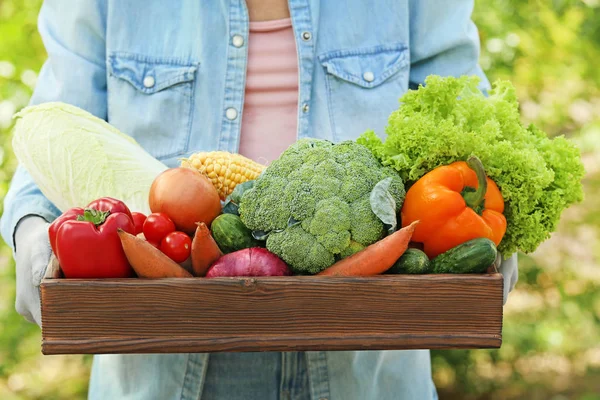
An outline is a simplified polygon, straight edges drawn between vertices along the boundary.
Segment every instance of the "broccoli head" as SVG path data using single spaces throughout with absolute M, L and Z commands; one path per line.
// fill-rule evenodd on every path
M 396 202 L 396 213 L 401 209 L 405 194 L 404 185 L 399 175 L 393 170 L 380 164 L 368 148 L 350 140 L 337 144 L 324 140 L 314 139 L 301 139 L 291 146 L 260 175 L 253 187 L 245 192 L 240 202 L 239 211 L 241 219 L 249 229 L 269 233 L 266 244 L 268 250 L 279 256 L 298 274 L 315 274 L 332 265 L 335 261 L 351 255 L 382 238 L 387 233 L 383 222 L 372 212 L 369 195 L 377 183 L 387 178 L 393 178 L 388 190 Z

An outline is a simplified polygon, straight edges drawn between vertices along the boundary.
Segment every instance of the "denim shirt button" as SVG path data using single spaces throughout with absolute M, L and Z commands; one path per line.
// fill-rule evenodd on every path
M 235 120 L 237 117 L 238 113 L 236 109 L 234 108 L 228 108 L 225 114 L 227 119 L 231 120 Z
M 146 76 L 143 80 L 143 83 L 144 87 L 148 88 L 152 88 L 155 84 L 155 80 L 154 77 L 150 76 Z
M 311 40 L 312 36 L 312 35 L 309 31 L 305 31 L 303 32 L 302 32 L 301 36 L 304 41 L 308 41 Z
M 232 38 L 232 44 L 237 48 L 239 48 L 243 46 L 244 42 L 244 38 L 240 35 L 234 35 Z
M 304 103 L 302 106 L 302 110 L 304 113 L 308 113 L 310 108 L 308 103 Z
M 368 71 L 363 74 L 363 78 L 366 82 L 370 82 L 374 81 L 374 77 L 375 79 L 373 72 Z

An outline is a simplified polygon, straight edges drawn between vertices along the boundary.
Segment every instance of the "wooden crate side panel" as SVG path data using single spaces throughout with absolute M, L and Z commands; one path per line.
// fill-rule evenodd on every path
M 190 279 L 132 280 L 46 280 L 42 285 L 42 315 L 44 350 L 66 353 L 74 346 L 80 352 L 108 352 L 235 351 L 297 349 L 362 349 L 468 347 L 498 347 L 501 341 L 502 317 L 502 281 L 499 275 L 426 275 L 420 276 L 358 278 L 308 277 Z

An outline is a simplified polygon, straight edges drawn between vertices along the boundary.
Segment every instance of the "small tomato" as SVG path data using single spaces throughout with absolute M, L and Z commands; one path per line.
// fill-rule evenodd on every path
M 175 225 L 168 215 L 161 213 L 153 213 L 148 216 L 143 224 L 143 233 L 147 241 L 156 243 L 160 243 L 165 236 L 171 232 L 175 231 Z
M 190 255 L 192 242 L 190 237 L 182 231 L 175 231 L 166 235 L 162 240 L 160 244 L 160 250 L 166 255 L 174 261 L 178 263 L 181 263 L 188 259 Z
M 139 235 L 138 234 L 143 232 L 143 225 L 146 219 L 147 218 L 145 214 L 137 212 L 132 212 L 132 218 L 134 223 L 135 229 L 135 235 Z

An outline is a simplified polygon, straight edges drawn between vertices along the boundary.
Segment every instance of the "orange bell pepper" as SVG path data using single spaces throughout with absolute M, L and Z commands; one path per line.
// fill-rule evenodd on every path
M 496 184 L 486 176 L 482 163 L 477 157 L 471 157 L 467 162 L 461 161 L 437 168 L 424 175 L 408 190 L 401 212 L 402 226 L 409 226 L 413 221 L 420 220 L 412 237 L 413 242 L 422 243 L 426 254 L 431 258 L 469 240 L 483 237 L 488 238 L 498 245 L 506 232 L 506 219 L 503 214 L 504 208 L 504 200 Z

